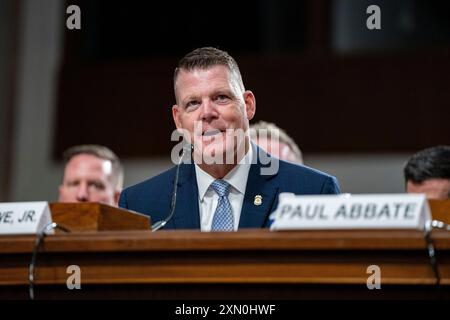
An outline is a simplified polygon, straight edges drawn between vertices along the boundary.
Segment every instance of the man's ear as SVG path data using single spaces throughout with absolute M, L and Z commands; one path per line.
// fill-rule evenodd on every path
M 181 119 L 182 115 L 182 107 L 181 107 L 177 105 L 173 105 L 172 108 L 172 114 L 174 122 L 176 126 L 177 130 L 178 133 L 183 136 L 183 137 L 188 143 L 192 143 L 192 139 L 190 134 L 188 130 L 184 128 L 183 127 Z
M 250 120 L 253 118 L 256 112 L 256 100 L 254 95 L 252 91 L 248 90 L 244 92 L 244 100 L 246 107 L 247 119 Z
M 174 122 L 177 128 L 178 129 L 182 128 L 180 118 L 180 111 L 179 106 L 175 104 L 175 105 L 172 106 L 172 114 Z
M 58 197 L 58 201 L 61 201 L 62 190 L 64 186 L 63 185 L 62 183 L 61 186 L 60 184 L 58 190 L 59 194 Z
M 121 191 L 116 190 L 114 193 L 114 202 L 115 206 L 119 207 L 118 206 L 118 205 L 120 197 Z

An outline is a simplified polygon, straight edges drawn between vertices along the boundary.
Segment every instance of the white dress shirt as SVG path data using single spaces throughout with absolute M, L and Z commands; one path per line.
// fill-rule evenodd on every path
M 248 177 L 249 172 L 253 157 L 252 145 L 250 144 L 248 152 L 235 168 L 234 168 L 222 179 L 231 185 L 228 197 L 231 205 L 234 219 L 234 230 L 236 231 L 238 228 Z M 211 231 L 212 220 L 217 206 L 219 197 L 210 185 L 216 179 L 203 170 L 197 165 L 195 165 L 195 169 L 198 187 L 199 200 L 199 207 L 201 231 Z

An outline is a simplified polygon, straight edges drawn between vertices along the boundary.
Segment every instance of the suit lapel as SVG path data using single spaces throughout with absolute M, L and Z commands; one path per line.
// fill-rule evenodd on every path
M 260 228 L 266 226 L 270 214 L 278 191 L 278 186 L 274 178 L 277 174 L 269 175 L 261 175 L 261 168 L 264 168 L 260 161 L 260 155 L 262 154 L 266 157 L 271 157 L 261 149 L 252 143 L 256 163 L 252 164 L 248 175 L 246 190 L 242 207 L 239 228 Z M 200 229 L 200 222 L 198 194 L 198 189 L 194 164 L 182 164 L 180 168 L 177 195 L 176 207 L 173 218 L 173 223 L 174 229 Z M 258 195 L 261 197 L 260 205 L 255 199 Z
M 273 178 L 277 175 L 261 175 L 261 168 L 263 168 L 259 156 L 262 153 L 269 157 L 265 152 L 258 147 L 254 146 L 254 157 L 258 157 L 256 163 L 252 164 L 249 173 L 241 214 L 239 225 L 239 229 L 244 228 L 260 228 L 266 225 L 276 196 L 278 192 L 278 186 Z M 261 202 L 258 200 L 260 195 Z
M 198 202 L 198 187 L 195 172 L 195 168 L 193 164 L 183 164 L 180 168 L 178 184 L 176 208 L 173 219 L 175 229 L 200 229 L 199 205 Z

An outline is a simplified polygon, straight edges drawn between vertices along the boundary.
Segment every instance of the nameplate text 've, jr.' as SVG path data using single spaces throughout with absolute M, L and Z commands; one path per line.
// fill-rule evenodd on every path
M 0 234 L 36 234 L 42 231 L 45 226 L 52 222 L 49 207 L 47 202 L 11 202 L 9 203 L 0 203 Z

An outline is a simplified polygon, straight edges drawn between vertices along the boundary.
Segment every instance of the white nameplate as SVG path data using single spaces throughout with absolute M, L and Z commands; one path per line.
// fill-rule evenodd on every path
M 48 204 L 47 202 L 12 202 L 8 203 L 0 203 L 0 234 L 36 234 L 42 231 L 44 227 L 52 222 L 51 216 Z
M 426 221 L 431 220 L 430 210 L 424 194 L 387 194 L 365 195 L 351 195 L 347 194 L 337 195 L 318 195 L 306 196 L 289 193 L 280 193 L 278 208 L 271 215 L 272 222 L 271 230 L 321 229 L 424 229 Z

